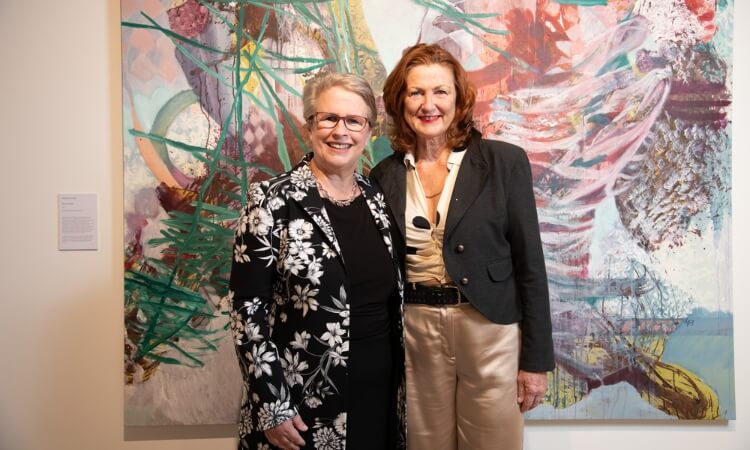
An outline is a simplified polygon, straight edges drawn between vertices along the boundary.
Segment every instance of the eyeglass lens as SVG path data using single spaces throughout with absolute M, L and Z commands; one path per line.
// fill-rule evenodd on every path
M 359 131 L 363 130 L 368 121 L 366 117 L 355 115 L 339 116 L 333 113 L 319 112 L 315 114 L 315 120 L 319 127 L 326 129 L 337 127 L 339 121 L 343 120 L 345 127 L 351 131 Z

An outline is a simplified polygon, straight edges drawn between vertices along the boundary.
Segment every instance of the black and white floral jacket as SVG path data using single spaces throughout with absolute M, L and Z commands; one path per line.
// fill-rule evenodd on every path
M 248 201 L 237 224 L 229 296 L 232 305 L 231 325 L 244 381 L 243 396 L 240 415 L 240 448 L 262 449 L 270 447 L 262 431 L 278 425 L 299 413 L 309 428 L 303 435 L 308 448 L 333 450 L 345 448 L 347 396 L 356 396 L 357 392 L 347 392 L 347 363 L 349 344 L 349 306 L 347 299 L 345 263 L 330 221 L 316 186 L 316 179 L 308 166 L 313 154 L 309 154 L 289 172 L 249 186 Z M 389 218 L 383 194 L 363 176 L 354 174 L 398 273 L 399 292 L 403 295 L 403 283 L 391 239 Z M 403 369 L 399 372 L 393 415 L 398 418 L 396 448 L 405 448 L 405 406 Z M 400 335 L 403 355 L 402 323 L 400 314 L 395 330 Z

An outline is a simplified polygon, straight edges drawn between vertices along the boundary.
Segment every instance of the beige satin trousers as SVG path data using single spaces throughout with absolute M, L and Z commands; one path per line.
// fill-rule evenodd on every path
M 523 450 L 523 416 L 517 401 L 517 379 L 520 348 L 520 333 L 518 324 L 502 325 L 491 322 L 469 304 L 439 307 L 409 304 L 405 308 L 405 324 L 408 450 Z

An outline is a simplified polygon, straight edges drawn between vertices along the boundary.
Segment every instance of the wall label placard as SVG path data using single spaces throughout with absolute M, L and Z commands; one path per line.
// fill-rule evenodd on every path
M 83 193 L 81 194 L 58 194 L 58 250 L 98 250 L 98 195 L 94 193 Z

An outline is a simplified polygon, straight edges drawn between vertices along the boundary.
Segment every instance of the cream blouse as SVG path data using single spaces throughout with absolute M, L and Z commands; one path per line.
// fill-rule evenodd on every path
M 446 270 L 442 254 L 444 229 L 453 191 L 461 163 L 467 150 L 451 152 L 447 162 L 448 174 L 443 187 L 437 207 L 436 216 L 432 221 L 428 219 L 428 206 L 423 187 L 416 169 L 414 153 L 407 153 L 404 158 L 407 171 L 406 198 L 405 216 L 407 253 L 406 258 L 406 274 L 407 282 L 431 285 L 448 284 L 453 284 Z

